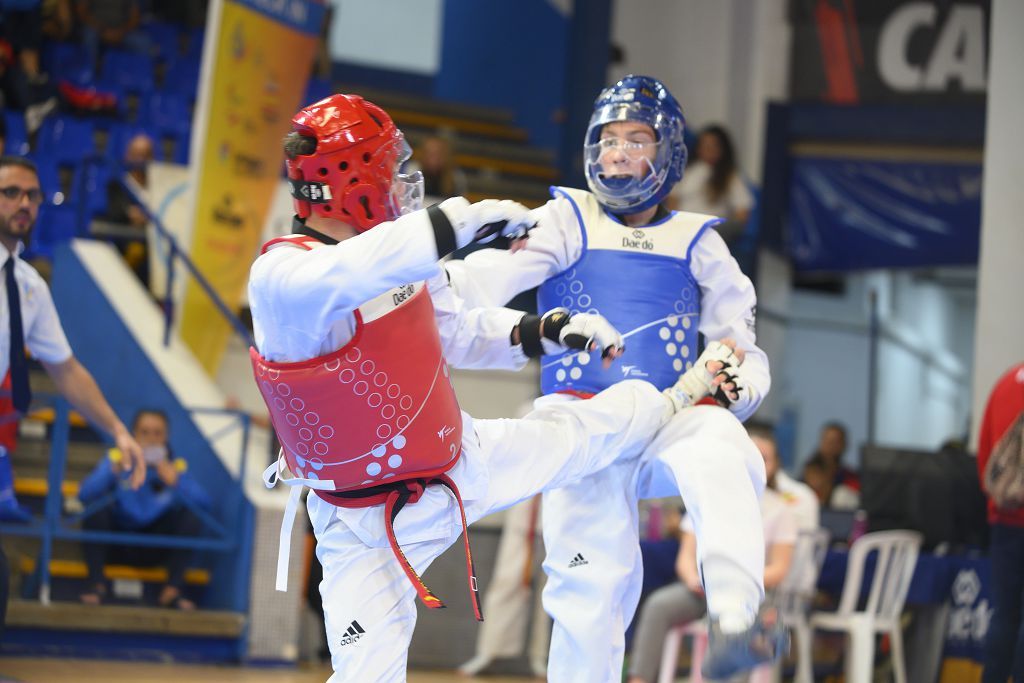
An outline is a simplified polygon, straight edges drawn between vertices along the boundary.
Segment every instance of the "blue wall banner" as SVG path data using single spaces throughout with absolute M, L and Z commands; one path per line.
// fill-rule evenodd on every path
M 838 271 L 877 268 L 919 267 L 977 264 L 979 250 L 982 174 L 980 162 L 930 162 L 808 156 L 795 156 L 792 161 L 786 232 L 786 247 L 797 271 Z

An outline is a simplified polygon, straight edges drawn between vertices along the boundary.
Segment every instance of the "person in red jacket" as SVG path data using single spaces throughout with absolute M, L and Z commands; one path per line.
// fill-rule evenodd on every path
M 1020 481 L 1024 467 L 1021 439 L 1024 426 L 1024 362 L 1009 369 L 999 380 L 990 394 L 981 424 L 978 452 L 979 475 L 988 500 L 988 519 L 991 526 L 990 558 L 994 611 L 986 638 L 982 683 L 1005 683 L 1012 673 L 1013 681 L 1024 681 L 1024 620 L 1021 613 L 1024 600 L 1024 500 L 1006 495 L 1006 481 Z

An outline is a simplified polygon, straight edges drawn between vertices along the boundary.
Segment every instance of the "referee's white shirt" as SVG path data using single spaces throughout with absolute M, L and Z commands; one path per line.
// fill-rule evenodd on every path
M 18 257 L 15 264 L 15 279 L 19 289 L 22 323 L 26 347 L 34 358 L 47 363 L 60 363 L 70 359 L 72 352 L 62 327 L 47 284 L 33 267 Z M 10 314 L 5 273 L 1 270 L 12 254 L 4 245 L 0 243 L 0 381 L 8 373 L 10 362 Z M 24 246 L 19 242 L 15 253 L 20 255 Z

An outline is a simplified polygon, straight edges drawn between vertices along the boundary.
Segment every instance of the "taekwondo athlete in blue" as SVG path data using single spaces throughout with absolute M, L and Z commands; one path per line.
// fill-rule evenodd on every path
M 623 333 L 627 351 L 617 364 L 606 368 L 594 354 L 568 353 L 543 360 L 541 403 L 582 399 L 622 379 L 644 378 L 660 387 L 670 386 L 680 372 L 702 363 L 716 378 L 710 388 L 720 405 L 697 405 L 678 412 L 653 440 L 640 460 L 614 465 L 577 484 L 544 494 L 545 571 L 549 574 L 543 604 L 555 621 L 548 667 L 549 682 L 620 681 L 624 651 L 624 634 L 638 603 L 642 579 L 639 545 L 638 499 L 681 494 L 694 523 L 712 627 L 705 673 L 722 678 L 776 656 L 784 638 L 771 613 L 758 613 L 763 597 L 764 547 L 758 500 L 765 483 L 763 461 L 740 423 L 757 409 L 770 386 L 767 357 L 756 345 L 754 331 L 755 291 L 714 229 L 716 217 L 665 210 L 660 203 L 681 177 L 686 155 L 682 109 L 661 82 L 653 78 L 630 75 L 598 96 L 585 143 L 585 164 L 590 191 L 553 187 L 553 199 L 532 213 L 538 224 L 526 248 L 516 253 L 487 249 L 446 265 L 453 288 L 472 305 L 494 305 L 538 285 L 540 307 L 561 306 L 571 311 L 599 312 Z M 738 353 L 718 356 L 725 339 L 734 340 Z M 698 360 L 698 334 L 710 343 Z

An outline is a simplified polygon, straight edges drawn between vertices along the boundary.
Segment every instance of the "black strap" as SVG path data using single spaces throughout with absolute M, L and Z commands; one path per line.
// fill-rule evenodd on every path
M 293 233 L 306 235 L 315 239 L 326 245 L 335 245 L 339 243 L 338 239 L 333 238 L 306 225 L 305 220 L 295 216 L 293 219 Z
M 407 490 L 403 480 L 398 482 L 387 483 L 350 491 L 320 491 L 321 494 L 328 496 L 346 500 L 357 500 L 388 493 L 396 490 L 398 491 Z
M 518 323 L 519 339 L 523 349 L 523 353 L 529 358 L 535 358 L 545 355 L 541 344 L 540 325 L 541 317 L 533 314 L 525 314 Z
M 427 214 L 433 228 L 437 249 L 438 257 L 441 258 L 456 250 L 455 231 L 447 215 L 436 204 L 427 208 Z
M 316 181 L 308 181 L 289 178 L 290 193 L 293 198 L 315 204 L 322 204 L 329 203 L 332 199 L 332 194 L 329 185 Z

